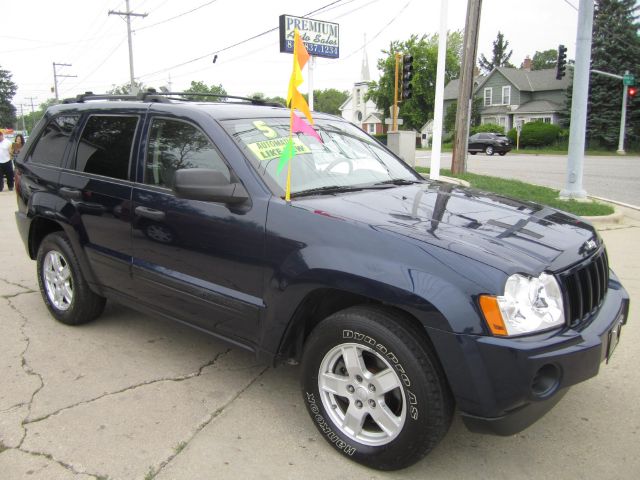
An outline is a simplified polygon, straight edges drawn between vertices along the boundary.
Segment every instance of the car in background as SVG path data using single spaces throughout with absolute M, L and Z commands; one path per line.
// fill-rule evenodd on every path
M 511 141 L 503 134 L 482 132 L 481 133 L 477 133 L 469 137 L 468 146 L 468 151 L 473 155 L 479 152 L 483 152 L 490 156 L 496 153 L 503 156 L 512 149 Z

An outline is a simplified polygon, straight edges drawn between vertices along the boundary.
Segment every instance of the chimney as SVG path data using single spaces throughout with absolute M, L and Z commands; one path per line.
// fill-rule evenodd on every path
M 531 58 L 527 55 L 522 64 L 521 68 L 527 71 L 531 71 L 532 67 L 532 62 Z

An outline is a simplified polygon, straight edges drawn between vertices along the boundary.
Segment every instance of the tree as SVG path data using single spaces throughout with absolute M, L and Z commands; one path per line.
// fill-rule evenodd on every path
M 638 78 L 640 74 L 640 40 L 636 13 L 635 0 L 597 0 L 595 5 L 591 57 L 592 63 L 591 68 L 621 75 L 628 70 Z M 590 77 L 590 85 L 587 124 L 587 137 L 590 147 L 598 146 L 614 148 L 618 145 L 621 106 L 623 86 L 620 80 L 592 73 Z M 626 146 L 638 148 L 640 144 L 640 100 L 630 100 L 627 108 L 626 131 Z
M 540 52 L 541 51 L 536 51 L 532 59 L 532 70 L 538 70 L 554 68 L 556 64 L 558 52 L 554 49 L 551 49 Z
M 447 108 L 443 121 L 443 128 L 445 132 L 454 132 L 457 109 L 457 101 L 453 101 Z M 478 96 L 473 98 L 471 113 L 471 126 L 476 126 L 480 124 L 481 118 L 481 111 L 483 104 L 483 98 Z
M 113 85 L 111 89 L 106 92 L 107 94 L 112 95 L 130 95 L 130 82 L 117 86 Z M 143 91 L 147 88 L 142 82 L 134 81 L 134 85 L 139 91 Z
M 19 128 L 22 128 L 23 120 L 24 117 L 24 124 L 26 129 L 31 132 L 35 126 L 40 120 L 44 115 L 46 111 L 49 107 L 59 103 L 59 101 L 54 98 L 51 98 L 39 104 L 37 111 L 26 113 L 23 110 L 23 116 L 18 117 L 16 122 Z
M 320 90 L 314 90 L 314 110 L 335 115 L 340 115 L 339 107 L 341 106 L 348 97 L 348 93 L 345 91 L 341 91 L 331 88 L 330 89 Z
M 256 92 L 247 96 L 250 98 L 255 99 L 266 103 L 270 103 L 279 104 L 286 107 L 286 100 L 282 97 L 278 96 L 268 97 L 262 92 Z M 307 96 L 303 95 L 306 100 Z
M 208 86 L 203 82 L 199 81 L 191 81 L 191 87 L 183 91 L 186 93 L 199 93 L 204 94 L 223 95 L 227 95 L 227 92 L 221 84 Z M 208 97 L 204 95 L 195 95 L 187 97 L 191 100 L 202 101 L 226 101 L 226 98 Z
M 404 127 L 410 129 L 420 129 L 433 115 L 435 100 L 435 91 L 438 45 L 438 35 L 424 35 L 420 37 L 413 35 L 405 42 L 395 41 L 391 42 L 388 50 L 383 50 L 384 57 L 378 60 L 377 66 L 381 73 L 379 82 L 370 82 L 365 101 L 371 99 L 386 116 L 389 111 L 389 107 L 393 105 L 395 66 L 395 53 L 411 54 L 413 58 L 413 95 L 411 99 L 403 101 L 400 105 L 401 117 L 404 121 Z M 446 58 L 445 83 L 459 76 L 460 68 L 460 59 L 462 44 L 462 35 L 459 30 L 448 34 Z
M 513 51 L 511 50 L 507 52 L 507 49 L 509 45 L 508 41 L 504 40 L 504 35 L 499 31 L 496 39 L 493 43 L 492 58 L 490 62 L 482 53 L 479 58 L 479 66 L 483 71 L 485 73 L 490 73 L 494 68 L 501 67 L 508 67 L 512 68 L 514 67 L 509 61 L 512 55 Z
M 10 72 L 1 68 L 0 69 L 0 128 L 13 127 L 16 120 L 16 109 L 11 103 L 12 100 L 17 90 L 16 84 L 11 80 L 12 76 Z

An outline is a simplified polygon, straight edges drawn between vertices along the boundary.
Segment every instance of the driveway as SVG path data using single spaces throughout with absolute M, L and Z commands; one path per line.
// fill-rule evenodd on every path
M 561 478 L 570 479 L 636 478 L 640 468 L 640 350 L 640 316 L 634 308 L 610 365 L 602 365 L 600 376 L 574 387 L 548 415 L 527 430 L 513 437 L 496 437 L 467 433 L 458 417 L 444 440 L 429 456 L 411 468 L 398 472 L 376 472 L 342 458 L 323 440 L 304 409 L 298 382 L 299 368 L 288 366 L 275 369 L 257 363 L 250 354 L 177 324 L 165 322 L 110 303 L 102 317 L 88 325 L 73 328 L 53 321 L 45 308 L 38 291 L 34 262 L 28 259 L 14 224 L 15 197 L 9 192 L 0 193 L 0 443 L 0 476 L 3 480 L 130 479 L 192 480 L 197 479 L 517 479 Z M 640 296 L 640 222 L 601 232 L 609 247 L 610 261 L 635 301 Z
M 511 152 L 504 156 L 488 156 L 482 153 L 468 156 L 468 172 L 520 180 L 561 190 L 566 186 L 567 156 L 548 155 L 515 154 Z M 631 155 L 625 156 L 584 156 L 583 186 L 587 194 L 610 199 L 640 207 L 640 157 Z M 416 165 L 421 166 L 430 166 L 431 152 L 417 151 Z M 441 168 L 451 168 L 451 152 L 444 152 L 441 161 Z

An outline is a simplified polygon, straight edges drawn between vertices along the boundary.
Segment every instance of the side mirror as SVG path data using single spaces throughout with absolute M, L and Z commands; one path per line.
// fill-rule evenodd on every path
M 241 183 L 232 183 L 220 171 L 211 169 L 194 168 L 192 169 L 180 169 L 175 172 L 174 183 L 173 189 L 177 197 L 187 199 L 218 202 L 228 204 L 238 204 L 247 201 L 249 197 L 247 192 Z

